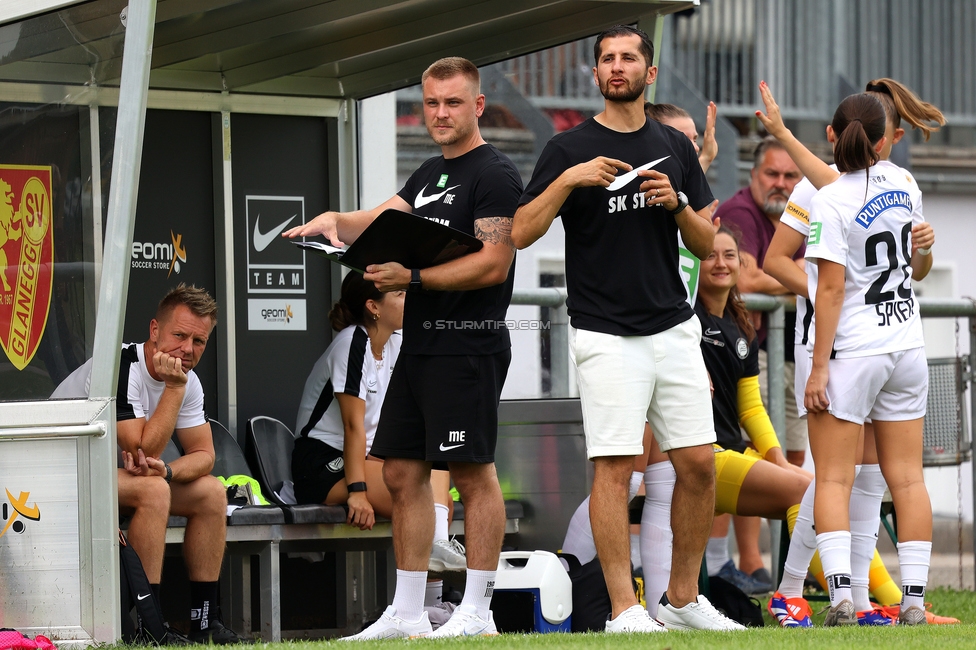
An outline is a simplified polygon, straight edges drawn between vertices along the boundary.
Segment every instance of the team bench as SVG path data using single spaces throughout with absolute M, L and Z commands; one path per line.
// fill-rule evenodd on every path
M 218 422 L 211 421 L 216 459 L 212 474 L 216 476 L 248 475 L 258 479 L 264 495 L 273 503 L 268 506 L 247 506 L 234 510 L 227 518 L 227 560 L 221 578 L 222 609 L 225 619 L 232 627 L 248 635 L 254 631 L 251 608 L 251 556 L 257 556 L 261 638 L 267 641 L 281 641 L 281 553 L 336 553 L 336 628 L 301 632 L 312 636 L 342 635 L 358 631 L 364 622 L 375 617 L 386 607 L 385 595 L 393 592 L 395 572 L 384 568 L 394 566 L 392 555 L 392 529 L 389 520 L 378 520 L 372 530 L 364 531 L 346 524 L 347 512 L 345 506 L 305 505 L 287 504 L 277 492 L 290 477 L 290 462 L 294 438 L 291 429 L 276 419 L 259 416 L 248 420 L 244 452 L 230 432 Z M 172 552 L 183 542 L 186 522 L 184 517 L 170 517 L 165 541 Z M 506 534 L 517 533 L 525 509 L 520 501 L 506 501 Z M 450 534 L 463 536 L 464 507 L 456 502 Z M 181 453 L 174 441 L 162 456 L 167 463 Z

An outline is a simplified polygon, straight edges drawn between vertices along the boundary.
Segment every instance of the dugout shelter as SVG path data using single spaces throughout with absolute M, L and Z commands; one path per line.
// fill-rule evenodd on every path
M 0 401 L 0 625 L 76 644 L 115 643 L 120 635 L 116 481 L 115 402 L 118 351 L 122 341 L 142 341 L 160 295 L 180 281 L 207 287 L 221 305 L 220 321 L 198 371 L 208 398 L 208 413 L 236 433 L 255 414 L 292 420 L 308 370 L 330 337 L 326 316 L 339 282 L 339 269 L 282 241 L 276 234 L 327 209 L 357 209 L 359 129 L 358 100 L 419 82 L 421 71 L 439 56 L 460 55 L 484 65 L 590 35 L 616 23 L 639 23 L 659 40 L 661 17 L 698 3 L 672 0 L 569 1 L 555 0 L 3 0 L 0 7 L 0 295 Z M 57 402 L 48 397 L 62 379 L 91 356 L 95 358 L 89 399 Z M 558 404 L 548 419 L 561 422 Z

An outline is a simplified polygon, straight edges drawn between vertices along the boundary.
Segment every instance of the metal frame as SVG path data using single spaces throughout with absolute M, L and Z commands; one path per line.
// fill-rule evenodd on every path
M 780 442 L 785 444 L 785 401 L 784 368 L 785 338 L 784 334 L 785 310 L 795 310 L 795 303 L 787 297 L 777 297 L 758 294 L 748 294 L 743 297 L 748 309 L 768 312 L 767 348 L 769 363 L 769 415 Z M 968 318 L 970 341 L 968 357 L 968 369 L 961 373 L 961 380 L 968 388 L 970 404 L 970 413 L 976 416 L 976 388 L 973 384 L 976 368 L 976 299 L 940 299 L 918 298 L 920 316 L 928 317 Z M 565 308 L 565 288 L 540 288 L 536 289 L 517 289 L 513 292 L 512 304 L 526 304 Z M 774 583 L 779 581 L 778 571 L 782 565 L 780 558 L 782 522 L 770 521 L 772 562 Z M 959 455 L 957 464 L 976 458 L 976 441 L 972 434 L 973 418 L 969 418 L 968 427 L 962 434 L 968 435 L 969 453 Z M 568 345 L 559 347 L 553 345 L 551 352 L 555 369 L 557 356 L 562 356 L 568 365 Z M 976 460 L 972 463 L 973 497 L 976 503 Z M 500 408 L 500 419 L 507 403 L 503 402 Z M 976 537 L 974 535 L 973 552 L 976 553 Z M 558 328 L 553 324 L 553 334 Z

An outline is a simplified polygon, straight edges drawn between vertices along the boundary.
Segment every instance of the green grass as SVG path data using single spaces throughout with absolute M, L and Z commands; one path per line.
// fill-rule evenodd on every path
M 781 629 L 766 615 L 767 627 L 735 633 L 703 632 L 669 632 L 659 636 L 588 634 L 506 635 L 489 638 L 471 638 L 440 640 L 398 640 L 355 643 L 353 647 L 359 650 L 409 648 L 454 648 L 462 645 L 487 650 L 580 650 L 699 650 L 710 649 L 733 650 L 825 650 L 834 648 L 883 649 L 888 650 L 917 648 L 927 650 L 969 650 L 976 647 L 976 593 L 939 588 L 927 593 L 926 599 L 933 604 L 933 611 L 941 615 L 959 618 L 963 623 L 956 625 L 879 628 L 849 628 Z M 339 647 L 339 643 L 326 641 L 295 641 L 274 644 L 256 643 L 254 648 L 264 650 L 322 650 Z M 817 614 L 827 603 L 813 602 L 815 625 L 821 625 L 825 614 Z

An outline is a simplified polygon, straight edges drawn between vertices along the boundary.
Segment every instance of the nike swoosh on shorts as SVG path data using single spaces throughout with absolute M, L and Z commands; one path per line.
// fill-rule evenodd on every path
M 261 233 L 259 227 L 260 213 L 255 220 L 255 226 L 253 234 L 253 240 L 254 246 L 257 252 L 261 252 L 268 247 L 273 240 L 287 227 L 290 222 L 298 216 L 297 214 L 265 233 Z
M 463 444 L 459 444 L 450 446 L 445 446 L 442 442 L 439 447 L 440 451 L 442 451 L 442 452 L 458 448 L 464 446 Z

